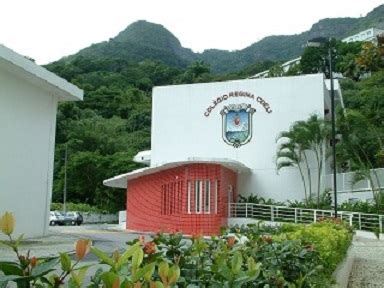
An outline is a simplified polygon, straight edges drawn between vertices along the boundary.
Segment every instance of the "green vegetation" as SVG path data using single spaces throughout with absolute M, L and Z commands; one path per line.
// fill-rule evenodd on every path
M 286 237 L 289 239 L 299 239 L 306 243 L 311 243 L 319 253 L 320 256 L 328 266 L 327 267 L 331 272 L 335 269 L 337 265 L 343 258 L 351 242 L 351 234 L 346 232 L 348 228 L 342 225 L 337 225 L 332 221 L 327 220 L 305 226 L 294 226 L 286 230 L 293 230 L 286 233 Z
M 319 223 L 308 225 L 287 225 L 280 227 L 265 226 L 261 224 L 229 228 L 220 236 L 212 236 L 209 240 L 195 234 L 191 239 L 184 239 L 181 234 L 156 234 L 151 241 L 145 242 L 143 236 L 129 243 L 123 254 L 117 250 L 110 255 L 93 246 L 90 240 L 81 239 L 75 243 L 74 260 L 65 252 L 56 257 L 40 259 L 29 254 L 23 255 L 19 249 L 22 236 L 16 240 L 12 238 L 15 222 L 11 213 L 6 212 L 0 219 L 0 229 L 10 240 L 0 242 L 10 248 L 16 253 L 16 261 L 12 262 L 0 261 L 0 287 L 6 287 L 9 282 L 15 282 L 20 287 L 62 287 L 66 284 L 70 287 L 130 287 L 157 287 L 161 288 L 172 287 L 315 287 L 330 287 L 333 282 L 332 274 L 338 264 L 344 257 L 352 239 L 352 232 L 339 221 L 325 219 Z M 90 266 L 80 263 L 88 253 L 94 254 L 103 266 L 98 268 L 87 284 L 84 280 Z
M 68 148 L 67 181 L 68 200 L 77 203 L 95 205 L 104 210 L 115 211 L 124 208 L 125 198 L 125 190 L 110 189 L 102 185 L 102 181 L 112 176 L 142 167 L 131 160 L 138 151 L 150 148 L 151 99 L 150 92 L 153 85 L 163 85 L 171 82 L 175 79 L 176 75 L 181 77 L 181 72 L 158 62 L 145 61 L 135 65 L 122 60 L 98 59 L 87 59 L 79 56 L 74 61 L 69 63 L 59 62 L 50 64 L 48 68 L 84 89 L 85 93 L 84 101 L 76 103 L 64 103 L 60 105 L 57 118 L 57 124 L 53 197 L 53 202 L 62 202 L 62 194 L 64 183 L 64 159 L 66 143 Z
M 307 203 L 295 200 L 295 201 L 280 202 L 269 198 L 265 198 L 257 195 L 252 195 L 245 197 L 240 195 L 238 201 L 240 203 L 249 203 L 267 205 L 286 206 L 292 208 L 305 208 L 314 209 L 331 210 L 333 209 L 330 192 L 326 192 L 322 193 L 320 199 L 320 204 L 318 208 L 317 201 L 310 201 Z M 357 212 L 369 214 L 377 214 L 377 206 L 375 202 L 363 201 L 356 201 L 352 203 L 345 202 L 338 205 L 338 211 L 344 211 Z M 384 207 L 384 203 L 380 202 L 380 207 Z M 383 198 L 380 199 L 383 201 Z
M 105 214 L 109 213 L 109 211 L 100 209 L 97 207 L 86 204 L 79 203 L 75 203 L 67 202 L 66 205 L 66 210 L 69 211 L 74 211 L 85 212 L 96 213 Z M 63 204 L 61 203 L 51 203 L 50 211 L 63 211 Z

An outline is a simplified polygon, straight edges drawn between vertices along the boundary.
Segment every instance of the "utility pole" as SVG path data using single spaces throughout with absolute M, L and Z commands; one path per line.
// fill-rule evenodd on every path
M 63 209 L 65 213 L 66 211 L 66 207 L 67 189 L 67 158 L 68 146 L 66 142 L 65 147 L 65 156 L 64 161 L 65 159 L 64 168 L 64 181 L 63 198 Z

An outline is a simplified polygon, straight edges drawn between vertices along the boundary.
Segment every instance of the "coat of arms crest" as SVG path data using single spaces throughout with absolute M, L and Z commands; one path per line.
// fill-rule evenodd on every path
M 223 107 L 220 113 L 222 116 L 222 135 L 224 142 L 236 148 L 248 143 L 252 137 L 252 117 L 256 109 L 252 108 L 250 104 L 230 104 Z

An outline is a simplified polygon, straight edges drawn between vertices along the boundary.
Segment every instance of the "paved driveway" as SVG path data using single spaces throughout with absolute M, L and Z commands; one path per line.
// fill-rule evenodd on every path
M 144 234 L 133 232 L 129 232 L 119 229 L 117 225 L 105 224 L 92 224 L 94 225 L 86 224 L 88 225 L 74 226 L 54 226 L 50 227 L 50 232 L 56 235 L 60 235 L 66 238 L 74 239 L 84 238 L 92 240 L 94 246 L 101 249 L 107 253 L 110 254 L 116 250 L 123 251 L 127 247 L 126 242 L 137 238 Z M 150 235 L 145 235 L 146 240 L 150 239 Z M 89 257 L 92 259 L 92 256 Z
M 126 242 L 137 238 L 143 234 L 139 233 L 130 232 L 119 230 L 117 225 L 104 224 L 100 224 L 75 226 L 51 226 L 49 230 L 49 235 L 39 238 L 27 239 L 22 244 L 20 248 L 21 253 L 25 255 L 29 249 L 30 251 L 30 255 L 39 257 L 58 256 L 60 252 L 67 252 L 74 253 L 74 242 L 81 238 L 91 239 L 94 245 L 108 254 L 110 254 L 116 250 L 123 251 L 127 247 Z M 81 263 L 83 265 L 93 264 L 95 265 L 89 268 L 85 282 L 89 283 L 91 275 L 100 267 L 107 269 L 106 265 L 100 265 L 96 256 L 90 253 Z M 7 247 L 3 245 L 0 245 L 0 261 L 8 261 L 16 259 L 14 253 Z M 146 240 L 150 240 L 150 235 L 145 235 Z M 60 265 L 58 265 L 58 269 L 60 270 Z

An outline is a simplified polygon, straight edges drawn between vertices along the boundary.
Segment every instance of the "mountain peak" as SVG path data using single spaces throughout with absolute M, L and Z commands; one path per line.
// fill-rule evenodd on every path
M 347 17 L 322 19 L 313 25 L 310 30 L 294 35 L 281 35 L 269 36 L 241 50 L 231 51 L 212 49 L 208 49 L 201 53 L 194 53 L 191 49 L 183 48 L 179 40 L 168 30 L 164 26 L 143 20 L 136 21 L 109 41 L 102 42 L 83 49 L 65 61 L 69 61 L 79 55 L 90 58 L 105 57 L 122 59 L 132 62 L 139 62 L 149 59 L 162 62 L 170 66 L 181 68 L 185 67 L 194 61 L 203 61 L 210 64 L 212 73 L 227 73 L 237 71 L 250 64 L 263 61 L 286 61 L 299 56 L 303 50 L 303 46 L 309 39 L 319 37 L 332 37 L 341 39 L 372 27 L 384 29 L 384 4 L 374 9 L 364 17 L 354 18 Z
M 121 32 L 113 39 L 113 41 L 134 43 L 155 48 L 161 49 L 161 48 L 169 50 L 176 51 L 182 48 L 180 43 L 178 39 L 168 30 L 163 26 L 159 24 L 152 23 L 144 20 L 139 20 L 129 25 L 126 29 Z

